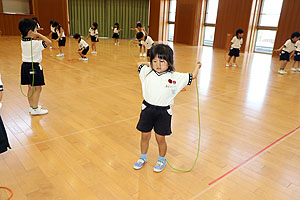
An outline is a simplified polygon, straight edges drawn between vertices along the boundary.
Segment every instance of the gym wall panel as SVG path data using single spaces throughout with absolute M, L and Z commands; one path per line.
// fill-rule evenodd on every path
M 32 9 L 34 14 L 29 15 L 11 14 L 0 13 L 0 31 L 1 31 L 3 35 L 20 35 L 20 33 L 18 29 L 18 25 L 19 21 L 23 18 L 31 18 L 34 16 L 38 18 L 41 26 L 46 30 L 42 31 L 39 31 L 43 34 L 47 34 L 50 33 L 50 28 L 49 21 L 52 19 L 57 20 L 63 27 L 65 30 L 67 36 L 68 34 L 68 19 L 67 4 L 67 0 L 34 0 L 33 3 Z
M 174 42 L 187 44 L 194 45 L 198 45 L 199 32 L 201 23 L 200 25 L 201 10 L 202 0 L 177 0 L 176 14 L 175 25 Z
M 70 31 L 71 35 L 77 32 L 83 35 L 87 35 L 90 27 L 95 20 L 99 25 L 98 29 L 100 37 L 112 37 L 113 32 L 112 32 L 111 28 L 116 21 L 120 24 L 120 28 L 123 30 L 120 35 L 120 38 L 133 38 L 135 34 L 135 31 L 131 31 L 129 27 L 136 28 L 136 21 L 140 21 L 147 30 L 148 26 L 149 0 L 69 0 L 69 9 Z
M 159 37 L 159 33 L 160 15 L 160 0 L 150 0 L 150 11 L 149 28 L 149 34 L 152 38 L 154 41 L 158 41 Z
M 18 30 L 18 25 L 19 21 L 23 18 L 30 18 L 34 16 L 32 15 L 28 15 L 14 14 L 10 14 L 0 13 L 0 30 L 2 35 L 20 35 L 19 28 Z
M 280 48 L 291 35 L 292 33 L 296 31 L 300 31 L 300 16 L 299 12 L 300 6 L 300 0 L 284 0 L 283 3 L 280 17 L 278 25 L 277 33 L 274 45 L 274 49 L 276 49 Z
M 252 0 L 242 0 L 244 1 L 236 0 L 219 0 L 218 12 L 217 16 L 215 32 L 213 48 L 218 48 L 225 49 L 226 43 L 225 45 L 226 41 L 227 34 L 234 34 L 235 36 L 235 32 L 238 28 L 242 28 L 244 31 L 244 37 L 243 39 L 244 43 L 242 46 L 241 50 L 244 51 L 245 47 L 245 42 L 247 38 L 247 35 L 249 23 L 251 12 Z

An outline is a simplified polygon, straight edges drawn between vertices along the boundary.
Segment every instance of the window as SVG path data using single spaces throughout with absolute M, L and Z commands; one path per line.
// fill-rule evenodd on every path
M 169 3 L 169 10 L 168 27 L 168 41 L 173 41 L 174 37 L 175 24 L 176 8 L 176 2 L 177 4 L 176 0 L 170 0 Z
M 29 14 L 31 13 L 30 10 L 31 5 L 30 0 L 2 0 L 2 11 L 3 13 L 16 14 Z
M 203 44 L 209 46 L 213 46 L 214 37 L 216 20 L 217 17 L 218 7 L 219 0 L 207 0 L 206 12 L 205 16 L 204 31 L 204 39 Z
M 283 0 L 263 0 L 261 9 L 260 13 L 259 22 L 257 28 L 256 40 L 255 45 L 254 51 L 257 52 L 266 53 L 270 53 L 270 55 L 273 51 L 274 43 L 277 31 L 278 24 L 280 16 Z

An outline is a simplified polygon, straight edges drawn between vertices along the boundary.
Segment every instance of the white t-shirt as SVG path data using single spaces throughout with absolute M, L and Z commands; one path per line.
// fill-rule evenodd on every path
M 47 46 L 43 40 L 32 40 L 32 46 L 33 58 L 33 62 L 38 63 L 40 63 L 42 60 L 42 52 Z M 22 61 L 25 62 L 32 62 L 31 51 L 31 38 L 22 38 L 21 44 L 22 52 Z
M 300 52 L 300 40 L 299 40 L 295 43 L 296 51 Z
M 285 51 L 289 53 L 290 53 L 296 49 L 295 44 L 296 43 L 293 43 L 291 39 L 289 39 L 285 42 L 284 46 L 283 51 Z
M 90 26 L 89 32 L 91 36 L 95 36 L 98 35 L 98 30 L 96 29 L 92 29 Z
M 153 47 L 154 42 L 150 36 L 145 36 L 145 41 L 142 40 L 141 43 L 143 45 L 147 48 L 145 49 L 151 49 L 152 45 Z
M 140 79 L 141 80 L 144 100 L 150 104 L 158 106 L 168 106 L 173 104 L 175 96 L 187 85 L 190 85 L 192 81 L 192 74 L 187 73 L 171 72 L 166 72 L 159 74 L 152 69 L 152 68 L 142 64 L 140 65 L 138 70 Z
M 237 36 L 234 36 L 231 41 L 231 49 L 235 48 L 240 49 L 243 42 L 243 39 L 242 38 L 238 39 Z
M 60 31 L 58 29 L 56 29 L 56 32 L 57 32 L 58 36 L 60 36 Z M 62 30 L 62 35 L 61 35 L 61 38 L 65 37 L 64 31 Z M 62 29 L 62 28 L 61 28 Z
M 119 31 L 118 28 L 114 28 L 114 33 L 117 33 L 118 35 Z
M 51 32 L 56 33 L 55 26 L 54 28 L 51 24 L 50 28 Z
M 80 39 L 79 44 L 79 48 L 80 50 L 84 48 L 87 48 L 89 45 L 82 39 Z

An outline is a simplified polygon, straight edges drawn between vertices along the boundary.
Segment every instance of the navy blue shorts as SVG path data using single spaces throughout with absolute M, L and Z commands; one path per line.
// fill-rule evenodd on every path
M 234 48 L 230 49 L 230 51 L 228 55 L 230 56 L 239 57 L 240 51 L 238 48 Z
M 290 61 L 290 53 L 286 51 L 281 51 L 280 56 L 280 60 L 283 60 Z
M 155 106 L 150 104 L 145 101 L 143 101 L 142 110 L 141 112 L 139 121 L 136 128 L 138 130 L 142 132 L 150 132 L 153 128 L 155 132 L 156 133 L 163 136 L 170 135 L 172 134 L 171 129 L 171 121 L 172 115 L 168 112 L 172 112 L 170 110 L 170 106 L 163 107 L 159 106 Z

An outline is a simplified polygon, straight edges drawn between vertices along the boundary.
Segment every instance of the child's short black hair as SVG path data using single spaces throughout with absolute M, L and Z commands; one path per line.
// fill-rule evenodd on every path
M 150 64 L 152 67 L 152 61 L 157 55 L 158 57 L 159 58 L 165 60 L 168 62 L 168 67 L 167 71 L 171 72 L 175 71 L 173 56 L 173 51 L 168 45 L 162 44 L 158 44 L 153 46 L 152 46 L 150 50 Z
M 98 25 L 97 21 L 96 23 L 95 21 L 92 25 L 96 28 L 94 29 L 97 29 Z
M 137 23 L 136 27 L 138 28 L 138 27 L 142 28 L 142 24 L 141 23 Z
M 29 31 L 31 30 L 34 31 L 34 29 L 35 29 L 37 25 L 35 21 L 29 18 L 24 18 L 20 20 L 19 25 L 19 29 L 22 35 L 22 37 L 26 37 L 27 36 Z
M 58 25 L 60 24 L 56 21 L 54 21 L 52 25 L 54 27 L 60 26 Z
M 52 24 L 56 21 L 53 20 L 50 20 L 50 25 L 54 25 Z
M 117 22 L 113 25 L 118 27 L 116 28 L 119 29 L 119 23 L 118 24 Z
M 243 29 L 240 29 L 236 30 L 236 35 L 237 37 L 239 33 L 240 34 L 244 33 Z
M 81 37 L 79 33 L 75 33 L 73 36 L 73 38 L 77 39 Z
M 298 32 L 293 32 L 291 36 L 291 40 L 292 39 L 296 37 L 299 38 L 300 37 L 300 33 L 297 31 Z
M 139 32 L 136 34 L 136 37 L 139 41 L 142 37 L 143 38 L 144 35 L 143 32 Z

